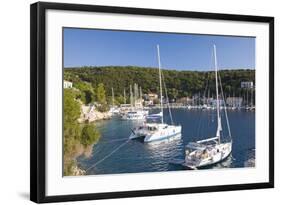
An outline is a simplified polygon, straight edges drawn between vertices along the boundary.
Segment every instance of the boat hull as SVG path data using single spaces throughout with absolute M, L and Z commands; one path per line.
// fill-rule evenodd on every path
M 145 121 L 146 117 L 145 119 L 145 116 L 130 117 L 124 116 L 123 118 L 122 116 L 122 120 L 135 121 Z
M 232 150 L 232 143 L 230 142 L 228 143 L 224 143 L 217 145 L 215 149 L 220 150 L 215 154 L 214 154 L 210 157 L 203 160 L 197 161 L 195 162 L 191 160 L 187 159 L 186 159 L 184 164 L 183 165 L 191 169 L 195 169 L 202 168 L 216 164 L 223 161 L 225 159 L 231 154 Z
M 153 135 L 149 135 L 145 136 L 144 141 L 146 143 L 154 142 L 159 141 L 165 140 L 179 136 L 181 136 L 181 131 L 182 127 L 180 126 L 175 126 L 169 125 L 167 129 L 168 130 L 162 130 L 152 134 Z
M 168 126 L 164 129 L 162 129 L 155 131 L 151 132 L 147 132 L 147 130 L 137 131 L 132 130 L 132 132 L 130 136 L 129 135 L 129 139 L 143 139 L 143 140 L 145 143 L 156 142 L 165 140 L 175 138 L 181 137 L 181 131 L 182 127 L 181 126 L 167 125 Z
M 122 117 L 123 120 L 140 121 L 144 121 L 145 120 L 147 115 L 148 115 L 148 111 L 132 111 L 125 113 Z

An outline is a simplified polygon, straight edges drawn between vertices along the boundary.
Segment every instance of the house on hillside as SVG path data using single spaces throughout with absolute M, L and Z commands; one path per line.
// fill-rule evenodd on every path
M 147 93 L 149 94 L 144 94 L 143 98 L 144 96 L 144 102 L 145 106 L 153 105 L 155 101 L 159 100 L 158 99 L 158 95 L 155 93 Z
M 242 81 L 241 84 L 241 88 L 251 89 L 254 88 L 254 83 L 251 81 Z
M 64 80 L 64 89 L 72 88 L 73 84 L 72 82 Z

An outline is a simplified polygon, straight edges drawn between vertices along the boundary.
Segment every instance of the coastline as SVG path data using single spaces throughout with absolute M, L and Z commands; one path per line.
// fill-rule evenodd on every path
M 78 120 L 79 123 L 92 122 L 93 122 L 101 120 L 107 120 L 111 118 L 112 117 L 112 113 L 108 112 L 100 112 L 96 110 L 94 106 L 87 105 L 83 105 L 82 103 L 81 107 L 81 111 L 82 111 L 79 119 Z
M 111 119 L 112 115 L 111 113 L 107 112 L 100 112 L 94 109 L 94 107 L 89 105 L 85 105 L 80 102 L 81 110 L 81 114 L 78 120 L 78 123 L 82 125 L 83 124 L 90 123 L 98 121 Z M 77 159 L 78 157 L 83 155 L 87 158 L 91 158 L 93 151 L 93 147 L 97 142 L 94 143 L 85 147 L 80 142 L 76 147 L 74 157 L 73 156 L 74 163 L 71 168 L 71 176 L 81 176 L 86 174 L 86 170 L 83 169 L 77 165 Z

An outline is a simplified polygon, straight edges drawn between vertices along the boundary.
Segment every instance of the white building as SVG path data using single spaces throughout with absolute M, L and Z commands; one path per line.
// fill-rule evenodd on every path
M 144 94 L 144 102 L 145 106 L 153 105 L 155 100 L 158 100 L 158 95 L 154 93 L 150 93 L 148 94 Z
M 68 81 L 65 81 L 64 79 L 64 89 L 71 88 L 72 88 L 73 83 Z
M 145 99 L 149 100 L 153 100 L 152 101 L 156 99 L 158 99 L 158 95 L 155 93 L 147 93 L 149 94 L 145 94 L 144 98 L 145 96 Z
M 241 84 L 241 88 L 245 88 L 250 89 L 254 88 L 254 85 L 252 81 L 242 81 Z

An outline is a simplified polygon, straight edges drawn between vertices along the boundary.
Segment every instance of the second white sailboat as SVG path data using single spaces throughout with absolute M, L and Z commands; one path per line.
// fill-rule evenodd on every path
M 139 138 L 143 138 L 145 143 L 158 141 L 162 140 L 166 140 L 174 138 L 178 138 L 181 137 L 181 132 L 182 128 L 181 125 L 171 125 L 164 123 L 163 113 L 162 82 L 161 64 L 160 53 L 159 45 L 157 45 L 158 63 L 159 75 L 160 95 L 160 103 L 161 111 L 159 115 L 161 119 L 161 123 L 145 123 L 142 125 L 134 128 L 129 138 L 132 139 Z M 171 117 L 171 113 L 169 109 L 169 111 Z M 168 108 L 170 109 L 169 105 Z
M 223 109 L 224 107 L 226 121 L 228 130 L 228 137 L 231 139 L 227 141 L 222 141 L 221 136 L 222 129 L 220 109 L 221 109 L 219 97 L 219 89 L 218 70 L 216 52 L 216 47 L 214 44 L 214 52 L 215 70 L 216 92 L 216 101 L 217 123 L 217 128 L 215 137 L 209 138 L 195 142 L 190 142 L 186 147 L 185 153 L 186 153 L 185 161 L 182 165 L 192 169 L 196 169 L 202 167 L 212 165 L 216 163 L 220 162 L 227 158 L 230 154 L 232 150 L 232 139 L 225 103 L 222 87 L 220 82 L 222 100 L 224 103 Z

